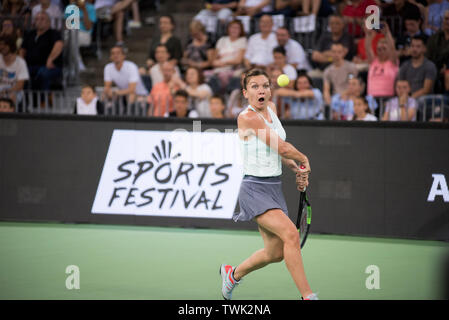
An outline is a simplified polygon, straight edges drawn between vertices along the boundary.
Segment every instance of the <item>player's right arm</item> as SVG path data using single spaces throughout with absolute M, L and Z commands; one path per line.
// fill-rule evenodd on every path
M 281 139 L 274 130 L 268 127 L 260 116 L 254 112 L 248 112 L 242 112 L 237 119 L 238 123 L 239 138 L 246 140 L 252 136 L 256 136 L 268 146 L 274 150 L 283 158 L 299 162 L 306 167 L 306 171 L 311 172 L 308 158 L 291 144 Z

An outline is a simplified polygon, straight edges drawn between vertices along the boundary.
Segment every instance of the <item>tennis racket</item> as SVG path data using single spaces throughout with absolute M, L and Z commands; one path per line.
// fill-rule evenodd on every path
M 307 196 L 306 191 L 302 191 L 304 192 L 300 192 L 300 196 L 296 226 L 300 235 L 300 245 L 302 249 L 306 242 L 309 233 L 310 227 L 311 222 L 312 212 L 311 206 Z
M 306 193 L 306 187 L 304 190 L 300 192 L 298 211 L 296 226 L 300 235 L 300 245 L 302 249 L 306 242 L 307 238 L 310 228 L 312 212 L 311 206 Z M 302 172 L 305 168 L 302 164 L 299 168 Z

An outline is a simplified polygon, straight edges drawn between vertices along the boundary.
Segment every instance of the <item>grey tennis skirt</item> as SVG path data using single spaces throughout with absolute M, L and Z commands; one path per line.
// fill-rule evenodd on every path
M 234 221 L 249 221 L 271 209 L 281 209 L 284 213 L 288 215 L 288 212 L 286 202 L 282 192 L 282 184 L 279 176 L 273 177 L 260 177 L 245 175 L 240 186 L 239 199 L 240 212 L 234 213 L 233 218 Z

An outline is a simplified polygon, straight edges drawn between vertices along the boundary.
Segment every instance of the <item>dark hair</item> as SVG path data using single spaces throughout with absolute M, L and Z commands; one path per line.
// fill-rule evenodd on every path
M 223 105 L 225 105 L 225 101 L 223 97 L 223 96 L 216 94 L 215 94 L 211 96 L 210 100 L 215 99 L 219 99 Z
M 417 40 L 422 41 L 423 45 L 426 46 L 426 43 L 427 41 L 425 36 L 420 34 L 421 35 L 416 35 L 412 37 L 412 40 Z
M 172 15 L 168 14 L 164 14 L 159 17 L 159 22 L 161 18 L 168 18 L 173 26 L 176 26 L 175 21 Z
M 297 76 L 297 78 L 295 82 L 295 89 L 296 87 L 296 83 L 298 80 L 298 79 L 302 78 L 306 78 L 308 81 L 310 86 L 313 88 L 313 82 L 310 76 L 305 72 L 299 72 Z
M 156 53 L 157 48 L 162 47 L 164 47 L 166 50 L 168 54 L 169 58 L 168 60 L 170 60 L 171 56 L 170 52 L 166 44 L 159 43 L 156 47 L 155 50 Z
M 84 84 L 83 86 L 82 84 L 81 90 L 86 88 L 90 88 L 95 94 L 95 89 L 96 89 L 94 85 L 90 84 Z
M 371 112 L 368 101 L 365 96 L 360 96 L 355 98 L 355 99 L 359 99 L 362 100 L 366 107 L 365 112 L 369 114 L 371 113 Z M 357 116 L 355 113 L 354 116 L 352 120 L 357 120 Z
M 174 95 L 173 97 L 175 98 L 176 97 L 181 96 L 179 97 L 183 97 L 187 100 L 189 96 L 187 92 L 188 91 L 186 91 L 182 89 L 178 90 L 177 90 Z
M 276 53 L 280 53 L 285 56 L 286 56 L 286 51 L 284 47 L 282 46 L 278 46 L 273 49 L 273 54 Z
M 7 102 L 9 104 L 9 108 L 15 108 L 15 105 L 12 99 L 4 97 L 0 97 L 0 102 Z
M 16 53 L 17 51 L 16 38 L 12 36 L 2 36 L 1 38 L 0 36 L 0 41 L 4 42 L 6 46 L 8 46 L 10 50 L 10 52 Z
M 271 86 L 271 81 L 269 76 L 268 75 L 264 70 L 255 68 L 257 69 L 252 69 L 246 72 L 244 76 L 243 83 L 243 89 L 246 90 L 247 90 L 247 85 L 250 78 L 253 77 L 261 75 L 264 75 L 269 81 Z

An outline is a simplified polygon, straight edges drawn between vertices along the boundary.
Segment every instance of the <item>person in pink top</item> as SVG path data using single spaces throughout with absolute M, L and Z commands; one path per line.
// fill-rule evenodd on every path
M 399 70 L 399 61 L 398 54 L 395 48 L 394 40 L 389 29 L 388 24 L 384 23 L 383 22 L 381 32 L 386 36 L 377 42 L 377 57 L 375 54 L 371 46 L 367 44 L 371 44 L 372 33 L 367 33 L 366 51 L 369 65 L 370 65 L 368 73 L 367 84 L 367 94 L 376 97 L 394 96 L 394 83 Z

